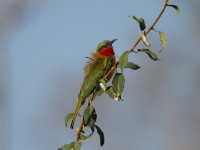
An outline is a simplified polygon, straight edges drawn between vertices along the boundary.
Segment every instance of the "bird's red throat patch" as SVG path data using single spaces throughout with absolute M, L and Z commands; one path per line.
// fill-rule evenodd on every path
M 112 46 L 109 46 L 105 48 L 100 51 L 100 54 L 106 56 L 114 55 L 115 54 Z

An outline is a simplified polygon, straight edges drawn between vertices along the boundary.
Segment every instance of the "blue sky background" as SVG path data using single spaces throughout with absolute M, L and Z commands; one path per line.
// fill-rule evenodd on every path
M 67 129 L 64 124 L 65 115 L 74 111 L 76 98 L 82 82 L 83 68 L 86 61 L 85 57 L 90 55 L 100 41 L 107 39 L 119 39 L 114 45 L 115 51 L 118 56 L 131 47 L 138 38 L 138 27 L 136 23 L 126 16 L 133 15 L 144 18 L 147 26 L 151 25 L 163 6 L 163 0 L 133 0 L 120 1 L 108 0 L 94 1 L 90 0 L 80 1 L 59 0 L 29 1 L 5 1 L 0 2 L 3 15 L 12 18 L 6 20 L 2 30 L 4 34 L 2 50 L 4 55 L 5 97 L 2 103 L 4 107 L 0 107 L 3 111 L 2 128 L 2 148 L 8 150 L 56 150 L 60 146 L 75 140 L 75 131 Z M 129 59 L 142 67 L 137 71 L 125 71 L 126 79 L 126 86 L 123 95 L 124 102 L 115 102 L 106 95 L 98 98 L 94 103 L 98 116 L 97 124 L 101 127 L 105 135 L 105 145 L 100 148 L 98 134 L 94 135 L 91 140 L 85 141 L 83 149 L 103 149 L 168 150 L 182 150 L 191 149 L 196 150 L 200 148 L 199 140 L 200 136 L 200 118 L 199 114 L 200 98 L 199 90 L 200 86 L 200 58 L 200 52 L 198 48 L 199 36 L 199 22 L 197 18 L 199 1 L 189 2 L 174 0 L 170 3 L 176 3 L 181 9 L 179 16 L 171 7 L 167 10 L 155 28 L 164 32 L 167 37 L 167 45 L 164 50 L 159 56 L 163 61 L 157 62 L 150 61 L 145 54 L 131 54 Z M 160 49 L 159 35 L 152 31 L 148 36 L 153 51 L 157 53 Z M 141 43 L 138 48 L 145 47 Z M 77 120 L 76 126 L 80 125 Z

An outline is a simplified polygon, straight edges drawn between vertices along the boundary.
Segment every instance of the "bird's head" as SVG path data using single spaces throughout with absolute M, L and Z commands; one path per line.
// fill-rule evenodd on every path
M 100 53 L 101 55 L 106 56 L 114 55 L 115 54 L 113 49 L 112 44 L 118 39 L 116 39 L 109 41 L 110 40 L 105 40 L 99 43 L 96 50 L 96 53 Z

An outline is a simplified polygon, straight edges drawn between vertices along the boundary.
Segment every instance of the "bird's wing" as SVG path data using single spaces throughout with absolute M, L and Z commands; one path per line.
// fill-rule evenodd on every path
M 79 96 L 83 99 L 85 99 L 89 97 L 92 92 L 93 92 L 96 87 L 97 83 L 104 75 L 104 71 L 103 71 L 105 67 L 104 66 L 103 61 L 104 63 L 104 59 L 96 58 L 93 60 L 91 60 L 86 64 L 85 69 L 85 73 L 84 78 L 80 92 Z

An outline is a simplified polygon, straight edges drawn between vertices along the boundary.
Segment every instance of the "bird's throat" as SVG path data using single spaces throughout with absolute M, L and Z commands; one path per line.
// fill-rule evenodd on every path
M 99 52 L 101 55 L 106 56 L 114 55 L 114 51 L 112 46 L 109 46 L 103 49 Z

